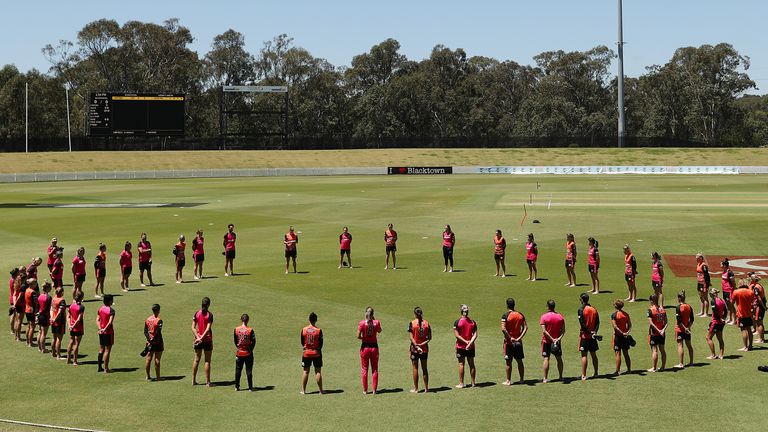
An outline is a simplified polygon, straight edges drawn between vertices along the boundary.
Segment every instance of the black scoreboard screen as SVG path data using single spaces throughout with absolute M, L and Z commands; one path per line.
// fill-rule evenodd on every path
M 161 136 L 184 136 L 185 102 L 185 94 L 137 93 L 123 93 L 95 92 L 90 94 L 87 116 L 87 135 L 92 136 L 142 136 L 146 135 Z

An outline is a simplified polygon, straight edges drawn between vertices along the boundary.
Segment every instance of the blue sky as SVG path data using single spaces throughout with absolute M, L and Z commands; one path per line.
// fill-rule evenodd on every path
M 43 46 L 61 39 L 75 40 L 77 32 L 85 23 L 102 18 L 116 19 L 121 24 L 129 20 L 159 22 L 177 16 L 196 38 L 193 48 L 202 55 L 209 49 L 214 36 L 232 28 L 244 34 L 249 51 L 257 53 L 264 41 L 285 32 L 315 56 L 325 58 L 335 65 L 348 65 L 354 55 L 368 51 L 372 45 L 392 36 L 402 44 L 401 52 L 414 60 L 425 59 L 436 44 L 465 49 L 469 55 L 481 55 L 530 64 L 534 55 L 547 50 L 585 50 L 600 44 L 616 47 L 616 0 L 482 1 L 389 0 L 385 2 L 317 0 L 251 1 L 223 0 L 214 1 L 174 0 L 92 1 L 29 0 L 4 2 L 0 21 L 0 64 L 12 63 L 24 72 L 32 67 L 46 72 L 49 66 L 40 51 Z M 768 0 L 624 0 L 625 70 L 628 76 L 639 76 L 647 65 L 666 63 L 677 47 L 730 42 L 753 62 L 749 73 L 760 89 L 756 93 L 768 93 L 768 47 L 764 27 L 768 12 Z

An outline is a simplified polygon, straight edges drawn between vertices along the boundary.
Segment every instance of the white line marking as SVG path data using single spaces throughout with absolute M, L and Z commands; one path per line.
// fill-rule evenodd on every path
M 0 419 L 0 422 L 5 423 L 27 426 L 34 427 L 53 429 L 62 430 L 84 432 L 106 432 L 99 430 L 91 429 L 87 429 L 72 427 L 52 425 L 35 423 L 20 421 L 5 419 Z

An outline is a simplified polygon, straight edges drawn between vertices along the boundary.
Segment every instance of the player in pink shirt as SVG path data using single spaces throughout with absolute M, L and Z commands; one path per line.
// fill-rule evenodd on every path
M 73 297 L 74 297 L 76 293 L 82 291 L 82 286 L 85 280 L 86 276 L 86 271 L 85 248 L 81 246 L 77 251 L 76 255 L 72 261 L 72 270 L 74 282 Z
M 95 277 L 96 278 L 95 293 L 94 298 L 102 298 L 104 294 L 104 283 L 106 275 L 106 245 L 100 243 L 98 247 L 99 251 L 96 256 L 94 261 Z
M 47 265 L 49 272 L 51 271 L 56 257 L 56 253 L 59 248 L 57 242 L 59 241 L 55 237 L 51 239 L 51 242 L 47 249 Z
M 365 318 L 358 324 L 357 333 L 357 337 L 361 342 L 360 354 L 361 364 L 361 375 L 363 387 L 363 394 L 368 394 L 368 375 L 369 365 L 372 372 L 372 377 L 371 382 L 373 389 L 373 394 L 377 394 L 378 382 L 378 372 L 379 350 L 377 339 L 377 334 L 382 332 L 380 322 L 374 318 L 374 309 L 371 307 L 366 307 Z
M 234 231 L 234 225 L 230 223 L 228 226 L 228 232 L 224 236 L 223 241 L 223 245 L 225 249 L 223 253 L 225 256 L 225 271 L 224 276 L 226 277 L 231 275 L 234 276 L 233 263 L 236 256 L 236 241 L 237 237 Z
M 39 333 L 37 341 L 38 350 L 44 354 L 48 353 L 46 346 L 46 339 L 50 324 L 50 307 L 52 300 L 50 293 L 52 286 L 50 282 L 46 281 L 43 285 L 42 290 L 43 292 L 37 298 L 38 303 L 37 314 L 37 322 L 39 329 Z
M 476 322 L 469 317 L 469 307 L 465 304 L 461 304 L 460 309 L 461 317 L 455 321 L 453 328 L 456 341 L 456 354 L 459 364 L 458 370 L 459 378 L 459 382 L 456 388 L 465 388 L 464 378 L 465 360 L 469 364 L 470 370 L 471 385 L 473 388 L 476 384 L 476 369 L 474 361 L 475 355 L 475 343 L 478 335 Z
M 386 257 L 385 266 L 385 270 L 389 269 L 389 265 L 390 255 L 392 258 L 392 270 L 396 269 L 396 252 L 397 232 L 393 228 L 393 224 L 389 223 L 387 227 L 384 234 L 385 248 Z
M 110 373 L 109 362 L 111 352 L 114 341 L 114 322 L 115 312 L 112 306 L 114 297 L 110 294 L 105 294 L 103 301 L 104 305 L 97 312 L 96 322 L 98 327 L 99 343 L 100 347 L 97 360 L 98 364 L 98 372 Z
M 564 317 L 554 310 L 556 305 L 554 300 L 551 299 L 546 302 L 548 311 L 540 317 L 540 324 L 542 331 L 543 382 L 544 383 L 548 382 L 548 375 L 551 355 L 555 356 L 557 363 L 559 379 L 562 379 L 563 371 L 562 350 L 561 341 L 566 331 Z
M 532 281 L 536 281 L 537 277 L 537 268 L 536 263 L 538 254 L 538 250 L 537 245 L 534 240 L 534 236 L 532 232 L 528 234 L 528 239 L 525 246 L 526 250 L 526 262 L 528 266 L 529 274 L 528 278 L 526 280 Z
M 452 231 L 450 225 L 446 225 L 443 233 L 442 234 L 442 246 L 444 261 L 444 268 L 443 272 L 453 272 L 454 261 L 453 258 L 453 252 L 455 244 L 455 235 Z
M 144 273 L 147 273 L 149 285 L 154 286 L 151 269 L 152 265 L 152 247 L 150 242 L 148 241 L 146 233 L 142 233 L 137 248 L 139 254 L 138 259 L 140 283 L 142 287 L 146 286 L 144 280 Z
M 664 305 L 663 285 L 664 279 L 664 273 L 662 261 L 659 253 L 655 251 L 652 254 L 652 268 L 651 273 L 652 287 L 655 293 L 658 297 L 659 304 L 662 308 Z
M 14 302 L 15 304 L 14 286 L 16 279 L 19 273 L 19 268 L 14 268 L 10 271 L 9 288 L 10 288 L 9 303 L 11 308 L 9 312 L 10 331 L 11 335 L 15 335 L 15 313 Z
M 70 334 L 70 341 L 67 352 L 67 364 L 78 365 L 78 355 L 80 343 L 84 332 L 84 320 L 85 306 L 81 303 L 84 296 L 83 291 L 76 291 L 74 298 L 74 303 L 69 306 L 68 313 L 68 326 Z
M 209 312 L 210 300 L 208 297 L 203 297 L 201 304 L 201 309 L 196 312 L 192 320 L 192 331 L 195 336 L 193 347 L 195 353 L 195 357 L 193 363 L 192 375 L 193 375 L 192 385 L 197 385 L 196 377 L 200 361 L 204 353 L 204 365 L 206 381 L 206 386 L 210 387 L 211 383 L 210 378 L 210 367 L 213 347 L 212 334 L 213 314 Z
M 125 242 L 124 249 L 121 253 L 119 258 L 119 262 L 121 270 L 121 279 L 120 283 L 122 292 L 129 292 L 129 278 L 132 272 L 132 245 L 130 241 Z
M 727 307 L 724 301 L 718 297 L 719 290 L 713 287 L 709 291 L 711 302 L 711 320 L 706 337 L 706 341 L 712 354 L 706 358 L 709 359 L 723 359 L 724 353 L 724 343 L 722 334 L 725 324 L 725 317 L 727 313 Z M 713 335 L 716 335 L 719 345 L 719 356 L 715 354 L 715 350 L 714 343 L 712 339 Z
M 203 279 L 203 266 L 205 257 L 204 254 L 204 242 L 203 231 L 199 228 L 196 233 L 196 237 L 192 241 L 193 258 L 194 264 L 193 275 L 195 280 Z
M 592 289 L 591 294 L 599 294 L 600 282 L 598 274 L 599 271 L 600 259 L 598 248 L 598 242 L 594 237 L 589 237 L 588 240 L 589 245 L 588 252 L 588 271 L 591 277 Z
M 344 257 L 346 253 L 349 268 L 352 269 L 351 252 L 351 248 L 352 236 L 349 232 L 348 227 L 344 226 L 342 232 L 339 237 L 340 251 L 340 258 L 338 268 L 340 269 L 344 266 L 348 264 L 344 262 Z
M 736 324 L 736 310 L 731 298 L 731 296 L 736 287 L 734 272 L 730 268 L 729 259 L 725 258 L 721 263 L 722 274 L 721 277 L 721 281 L 723 296 L 728 312 L 728 318 L 725 322 L 725 324 Z
M 63 256 L 63 248 L 59 248 L 55 253 L 56 256 L 54 260 L 50 274 L 54 288 L 58 288 L 63 287 L 63 278 L 64 266 L 62 258 Z

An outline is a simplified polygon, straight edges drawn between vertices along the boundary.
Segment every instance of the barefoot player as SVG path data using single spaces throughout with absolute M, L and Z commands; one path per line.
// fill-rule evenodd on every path
M 629 350 L 631 346 L 630 341 L 631 341 L 630 334 L 632 327 L 631 319 L 628 313 L 623 310 L 624 305 L 624 301 L 617 299 L 614 302 L 615 311 L 611 316 L 611 320 L 614 332 L 613 337 L 613 349 L 615 353 L 615 360 L 616 366 L 614 374 L 619 376 L 622 362 L 622 353 L 624 357 L 626 365 L 626 373 L 631 373 L 631 359 L 629 355 Z
M 96 322 L 98 327 L 99 343 L 100 347 L 98 355 L 98 372 L 110 373 L 109 362 L 113 344 L 114 344 L 114 326 L 115 311 L 112 307 L 114 297 L 110 294 L 106 294 L 103 300 L 104 305 L 98 310 Z
M 684 291 L 680 291 L 677 296 L 678 300 L 678 304 L 676 308 L 676 334 L 678 357 L 679 361 L 675 368 L 684 368 L 684 350 L 683 343 L 687 347 L 689 355 L 689 365 L 693 365 L 693 348 L 691 342 L 691 330 L 694 319 L 693 310 L 691 306 L 685 302 L 686 296 Z
M 294 229 L 291 225 L 288 232 L 284 235 L 285 259 L 285 274 L 289 274 L 289 266 L 292 260 L 293 268 L 293 273 L 297 273 L 296 265 L 297 251 L 297 244 L 299 241 L 298 235 Z
M 456 354 L 459 364 L 458 370 L 459 378 L 459 382 L 456 388 L 465 388 L 464 378 L 465 362 L 469 363 L 471 383 L 472 388 L 476 385 L 476 370 L 474 361 L 475 355 L 475 343 L 478 335 L 476 322 L 469 317 L 469 307 L 465 304 L 461 304 L 460 309 L 461 317 L 455 322 L 453 328 L 456 341 Z
M 392 269 L 395 270 L 396 268 L 396 252 L 397 232 L 393 228 L 393 224 L 389 223 L 387 227 L 384 234 L 385 248 L 386 257 L 385 262 L 385 270 L 389 268 L 390 255 L 392 259 Z
M 708 265 L 702 253 L 697 253 L 696 258 L 697 291 L 700 299 L 700 312 L 696 316 L 704 317 L 709 314 L 709 290 L 711 286 L 711 280 Z
M 652 353 L 652 367 L 647 372 L 655 372 L 665 369 L 666 365 L 665 336 L 668 323 L 666 311 L 660 304 L 658 294 L 654 293 L 649 298 L 651 305 L 647 312 L 649 324 L 649 342 Z M 657 368 L 659 354 L 661 354 L 661 368 Z
M 314 366 L 315 374 L 315 380 L 318 386 L 320 395 L 324 393 L 322 381 L 322 370 L 323 362 L 322 358 L 323 336 L 322 329 L 316 326 L 317 316 L 315 312 L 311 312 L 308 318 L 309 324 L 302 329 L 301 333 L 302 359 L 301 363 L 303 369 L 301 394 L 306 394 L 306 388 L 309 376 L 310 368 Z
M 506 366 L 505 371 L 506 381 L 502 384 L 507 385 L 511 385 L 511 373 L 513 360 L 516 361 L 519 375 L 519 384 L 524 384 L 524 354 L 522 340 L 528 330 L 527 322 L 523 314 L 515 310 L 515 299 L 510 297 L 505 301 L 508 309 L 501 317 L 501 330 L 504 336 L 503 350 Z
M 429 392 L 428 352 L 428 345 L 432 337 L 431 327 L 427 321 L 423 319 L 423 313 L 421 307 L 416 307 L 414 310 L 415 319 L 410 322 L 408 328 L 410 343 L 410 357 L 412 364 L 413 388 L 410 392 L 415 393 L 419 393 L 419 362 L 421 362 L 425 393 Z
M 635 302 L 637 294 L 636 280 L 637 270 L 637 264 L 635 256 L 633 254 L 629 245 L 625 244 L 623 249 L 624 251 L 624 256 L 625 268 L 624 275 L 628 290 L 628 297 L 623 301 L 630 302 Z
M 352 270 L 351 251 L 352 236 L 349 232 L 348 227 L 344 226 L 342 232 L 339 237 L 340 251 L 340 258 L 338 268 L 341 269 L 345 265 L 344 256 L 346 255 L 348 263 L 348 267 Z
M 152 314 L 145 320 L 144 333 L 146 340 L 148 350 L 145 365 L 146 381 L 151 381 L 150 370 L 154 360 L 156 380 L 159 381 L 161 377 L 160 372 L 162 355 L 164 350 L 163 335 L 162 336 L 163 321 L 159 316 L 161 308 L 159 304 L 153 304 L 152 309 Z
M 534 240 L 534 234 L 529 232 L 527 241 L 525 246 L 526 250 L 526 262 L 528 267 L 529 275 L 526 280 L 531 281 L 536 281 L 537 275 L 537 268 L 536 263 L 538 255 L 538 250 L 537 245 Z

